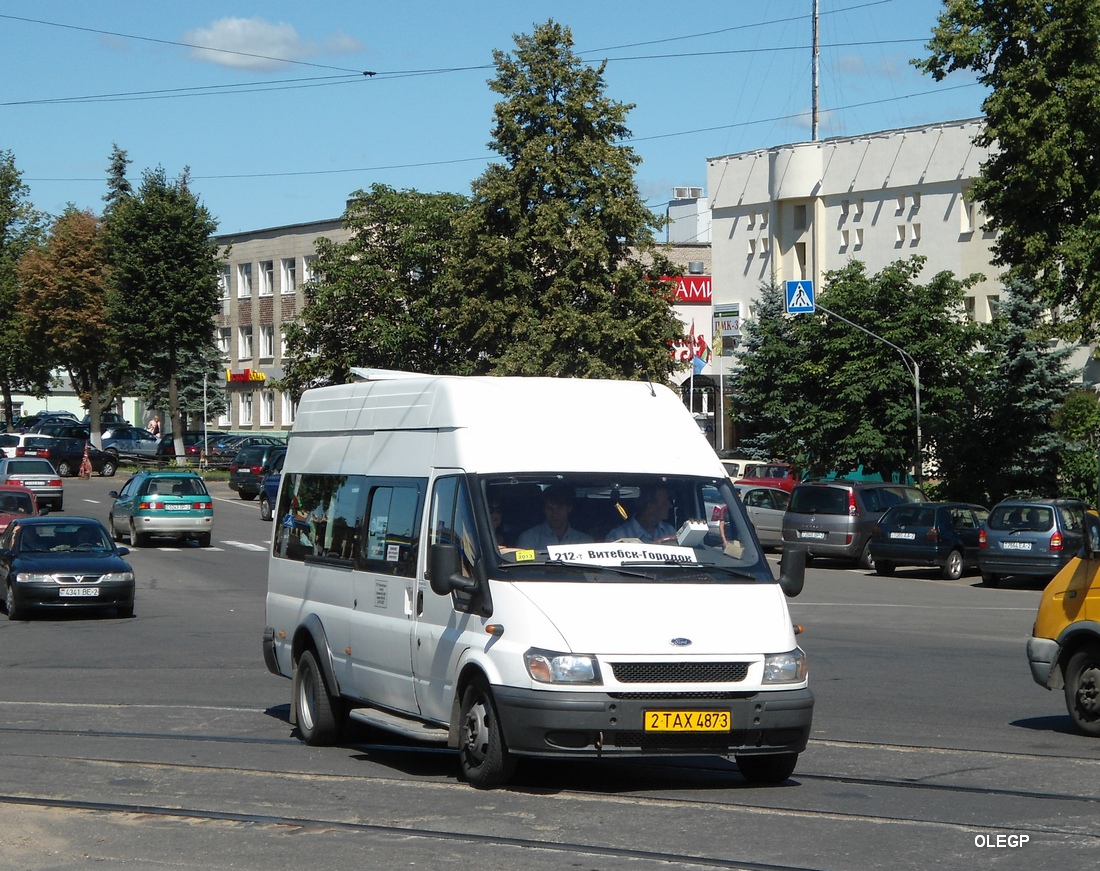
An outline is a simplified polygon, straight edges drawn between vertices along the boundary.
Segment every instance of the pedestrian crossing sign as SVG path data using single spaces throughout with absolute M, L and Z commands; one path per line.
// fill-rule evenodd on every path
M 790 314 L 815 313 L 815 301 L 814 284 L 812 280 L 792 280 L 786 282 L 786 312 Z

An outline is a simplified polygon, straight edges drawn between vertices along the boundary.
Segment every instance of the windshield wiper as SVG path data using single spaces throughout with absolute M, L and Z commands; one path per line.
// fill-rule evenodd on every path
M 686 562 L 670 561 L 653 562 L 627 562 L 623 565 L 644 565 L 663 568 L 675 568 L 710 571 L 716 570 L 732 577 L 755 581 L 761 580 L 758 575 L 742 570 L 735 569 L 710 562 Z
M 527 567 L 556 568 L 591 571 L 605 571 L 630 577 L 635 577 L 650 580 L 655 580 L 654 575 L 628 570 L 620 567 L 576 562 L 569 562 L 557 560 L 551 561 L 534 561 L 514 562 L 500 561 L 497 567 L 510 569 Z M 651 562 L 646 565 L 653 565 Z

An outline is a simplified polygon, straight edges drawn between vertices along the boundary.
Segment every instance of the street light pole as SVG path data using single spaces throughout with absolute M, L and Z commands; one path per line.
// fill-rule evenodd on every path
M 914 475 L 918 488 L 923 486 L 922 464 L 921 406 L 920 389 L 920 375 L 919 364 L 911 355 L 897 345 L 874 333 L 864 327 L 825 308 L 819 304 L 815 305 L 816 310 L 838 319 L 883 343 L 898 352 L 914 381 L 915 393 L 916 432 Z

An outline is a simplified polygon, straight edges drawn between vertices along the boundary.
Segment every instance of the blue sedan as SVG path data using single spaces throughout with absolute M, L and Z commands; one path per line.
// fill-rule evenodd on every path
M 136 584 L 133 569 L 123 558 L 129 552 L 127 548 L 115 546 L 102 523 L 95 519 L 78 517 L 50 517 L 26 517 L 13 520 L 0 538 L 0 582 L 3 586 L 5 608 L 9 620 L 25 619 L 32 609 L 97 610 L 114 609 L 119 616 L 133 616 Z

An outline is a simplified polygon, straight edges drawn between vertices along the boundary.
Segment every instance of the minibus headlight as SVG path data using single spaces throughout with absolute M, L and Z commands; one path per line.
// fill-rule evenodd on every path
M 805 654 L 799 647 L 785 653 L 766 655 L 764 662 L 763 683 L 798 683 L 804 681 L 807 675 L 807 659 Z
M 530 649 L 524 655 L 526 668 L 532 679 L 542 683 L 571 683 L 602 684 L 597 660 L 594 656 L 562 653 L 535 649 Z

